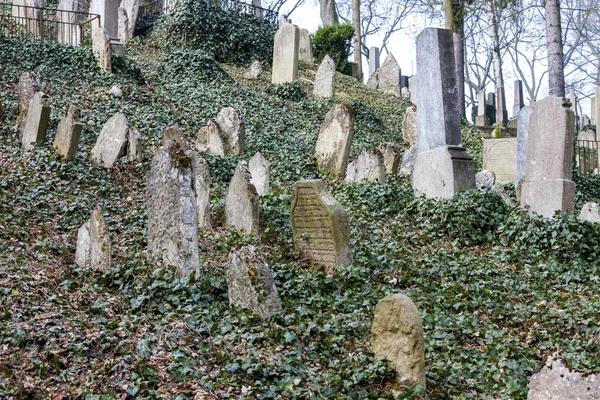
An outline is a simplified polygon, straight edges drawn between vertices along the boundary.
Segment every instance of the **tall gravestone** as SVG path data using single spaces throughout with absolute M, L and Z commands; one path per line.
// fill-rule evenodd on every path
M 108 73 L 112 72 L 111 46 L 110 37 L 107 32 L 104 28 L 95 28 L 92 33 L 92 47 L 93 53 L 95 57 L 99 67 L 102 71 Z
M 417 72 L 420 80 L 417 89 L 417 126 L 418 132 L 417 147 L 418 153 L 416 157 L 412 178 L 413 189 L 416 195 L 422 195 L 431 198 L 451 198 L 457 192 L 475 188 L 475 170 L 473 161 L 461 145 L 461 132 L 459 107 L 455 71 L 455 63 L 452 31 L 438 28 L 425 28 L 417 38 Z
M 258 236 L 259 232 L 259 197 L 255 187 L 251 182 L 251 176 L 246 161 L 239 161 L 229 186 L 225 200 L 225 222 L 226 226 L 239 230 L 243 230 L 247 234 Z
M 525 176 L 521 188 L 521 205 L 529 206 L 531 211 L 546 217 L 552 217 L 557 210 L 572 212 L 574 208 L 575 184 L 571 179 L 572 175 L 573 143 L 574 138 L 573 125 L 574 116 L 567 99 L 550 96 L 533 104 L 533 112 L 530 118 Z
M 503 87 L 497 89 L 496 96 L 496 125 L 506 126 L 508 122 L 508 114 L 506 106 L 506 100 L 505 91 Z
M 517 167 L 515 173 L 515 180 L 514 182 L 518 198 L 520 198 L 520 190 L 521 182 L 525 174 L 525 170 L 527 154 L 529 125 L 530 119 L 533 110 L 532 106 L 523 107 L 517 115 Z
M 243 154 L 245 147 L 245 140 L 246 136 L 245 129 L 245 122 L 239 110 L 232 107 L 224 107 L 219 113 L 217 117 L 216 122 L 219 128 L 219 133 L 225 144 L 226 154 L 240 156 Z
M 372 75 L 377 70 L 380 68 L 380 49 L 377 47 L 371 47 L 369 50 L 369 74 Z
M 101 27 L 105 29 L 110 38 L 118 38 L 118 10 L 120 6 L 120 0 L 91 0 L 89 9 L 90 13 L 99 15 L 100 19 Z
M 312 64 L 314 61 L 312 47 L 312 41 L 309 33 L 307 29 L 300 29 L 299 34 L 298 59 L 305 62 Z
M 40 79 L 36 73 L 27 71 L 22 73 L 19 78 L 19 81 L 16 88 L 17 100 L 18 98 L 19 112 L 17 122 L 20 128 L 22 128 L 25 121 L 31 100 L 37 92 L 42 92 L 43 90 Z
M 524 102 L 523 91 L 523 82 L 520 80 L 515 80 L 514 85 L 514 96 L 513 113 L 513 117 L 516 117 L 519 111 L 525 106 Z
M 22 146 L 24 150 L 30 150 L 44 141 L 48 127 L 51 109 L 49 106 L 49 100 L 47 95 L 42 92 L 37 92 L 31 99 L 29 105 L 24 125 L 22 131 Z
M 334 60 L 328 55 L 326 55 L 323 60 L 318 69 L 316 74 L 314 87 L 313 92 L 314 95 L 322 97 L 333 97 L 335 92 L 336 69 L 336 65 Z
M 391 52 L 390 51 L 380 69 L 375 71 L 369 78 L 367 85 L 382 91 L 382 92 L 392 94 L 397 96 L 401 96 L 401 69 L 399 65 Z
M 121 0 L 121 5 L 126 11 L 128 19 L 128 36 L 130 39 L 133 38 L 136 24 L 138 17 L 139 10 L 140 6 L 140 0 Z
M 85 22 L 86 16 L 89 10 L 89 3 L 77 0 L 60 0 L 58 5 L 56 14 L 57 26 L 57 39 L 60 43 L 69 44 L 76 46 L 80 46 L 82 41 L 82 23 Z
M 330 273 L 337 265 L 348 265 L 351 261 L 349 245 L 349 230 L 346 212 L 344 208 L 327 190 L 322 180 L 304 180 L 296 182 L 294 200 L 291 209 L 291 215 L 294 243 L 297 250 L 301 253 L 303 258 L 309 262 L 324 266 Z
M 477 126 L 486 127 L 490 125 L 489 117 L 486 114 L 486 97 L 485 90 L 481 90 L 478 94 L 478 103 L 477 114 L 475 123 Z
M 66 114 L 59 123 L 53 146 L 58 150 L 64 161 L 70 161 L 74 159 L 79 143 L 80 137 L 82 130 L 82 125 L 80 121 L 80 114 L 79 109 L 75 106 L 70 106 Z
M 354 111 L 348 106 L 344 104 L 337 104 L 327 114 L 321 127 L 315 151 L 315 158 L 319 171 L 335 179 L 344 177 L 346 172 L 349 154 L 354 134 Z
M 272 83 L 279 84 L 291 82 L 297 79 L 298 69 L 299 30 L 297 26 L 287 23 L 283 23 L 275 34 L 272 69 Z

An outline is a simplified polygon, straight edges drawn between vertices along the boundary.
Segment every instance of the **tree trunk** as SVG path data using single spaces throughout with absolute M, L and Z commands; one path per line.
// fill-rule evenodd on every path
M 354 61 L 357 65 L 357 75 L 362 83 L 363 82 L 362 65 L 362 56 L 361 33 L 361 23 L 360 10 L 361 0 L 352 0 L 352 15 L 353 25 L 355 30 L 354 41 Z
M 466 117 L 465 104 L 464 77 L 464 71 L 465 67 L 464 58 L 464 35 L 462 9 L 463 5 L 461 0 L 443 0 L 443 4 L 445 19 L 445 28 L 453 31 L 454 50 L 455 58 L 455 71 L 459 101 L 459 111 L 461 116 Z
M 335 2 L 335 0 L 319 0 L 320 4 L 320 14 L 323 26 L 335 25 L 339 23 Z
M 565 97 L 565 83 L 564 78 L 563 55 L 562 34 L 561 27 L 560 4 L 560 0 L 545 0 L 545 6 L 546 28 L 548 63 L 549 95 L 559 97 Z

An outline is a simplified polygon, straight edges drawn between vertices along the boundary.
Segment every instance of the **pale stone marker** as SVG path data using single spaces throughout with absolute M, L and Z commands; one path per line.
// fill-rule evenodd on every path
M 415 107 L 411 106 L 406 109 L 402 122 L 402 126 L 403 140 L 412 145 L 416 143 L 418 134 L 417 125 L 417 112 Z
M 40 0 L 13 0 L 12 4 L 11 13 L 14 19 L 18 24 L 25 25 L 27 33 L 33 34 L 38 37 L 40 36 L 40 13 L 44 3 Z
M 75 259 L 75 263 L 82 267 L 86 266 L 89 261 L 90 253 L 90 222 L 88 221 L 83 225 L 81 226 L 78 232 L 78 236 L 77 241 Z
M 297 79 L 298 69 L 299 30 L 297 26 L 287 23 L 283 23 L 275 34 L 272 69 L 272 83 L 279 84 L 291 82 Z
M 96 165 L 107 168 L 111 168 L 118 158 L 125 154 L 129 135 L 129 123 L 126 117 L 120 113 L 115 113 L 105 124 L 99 135 L 96 143 L 92 150 L 91 155 L 92 160 Z
M 55 138 L 52 146 L 57 149 L 64 161 L 71 161 L 74 159 L 79 143 L 82 130 L 82 125 L 80 122 L 80 110 L 75 106 L 70 106 L 65 116 L 60 121 L 57 130 Z
M 399 172 L 399 176 L 407 176 L 412 175 L 414 169 L 414 165 L 418 151 L 417 150 L 417 144 L 415 143 L 408 149 L 404 152 L 401 165 Z
M 119 6 L 118 11 L 118 37 L 124 45 L 130 40 L 129 31 L 129 20 L 127 12 L 125 8 Z
M 255 188 L 251 181 L 251 176 L 245 161 L 239 161 L 229 186 L 225 201 L 225 224 L 227 227 L 234 228 L 238 230 L 244 230 L 246 234 L 259 235 L 259 197 Z
M 47 95 L 42 92 L 37 92 L 31 99 L 22 131 L 22 148 L 27 151 L 32 149 L 37 145 L 44 141 L 48 127 L 51 109 L 49 106 L 49 100 Z
M 153 159 L 146 190 L 148 205 L 148 250 L 165 266 L 173 265 L 177 270 L 178 275 L 183 277 L 200 272 L 198 232 L 199 225 L 198 218 L 198 206 L 194 189 L 195 173 L 193 166 L 194 153 L 181 147 L 178 143 L 172 140 L 168 140 L 157 151 Z
M 525 176 L 521 188 L 521 206 L 530 206 L 530 211 L 545 217 L 552 217 L 557 210 L 572 212 L 574 207 L 575 184 L 572 180 L 573 141 L 574 137 L 573 126 L 574 115 L 566 99 L 550 96 L 534 104 L 529 126 L 529 133 Z
M 491 189 L 494 185 L 496 181 L 496 175 L 494 171 L 488 170 L 482 170 L 476 174 L 476 187 L 479 189 Z
M 128 35 L 129 39 L 133 38 L 135 30 L 136 22 L 137 22 L 140 4 L 140 0 L 122 0 L 121 5 L 126 11 L 128 19 Z
M 579 133 L 577 139 L 579 141 L 596 141 L 596 133 L 592 130 L 590 129 Z M 584 143 L 580 146 L 585 146 L 592 147 L 587 145 L 589 145 L 589 143 Z
M 410 298 L 402 294 L 397 293 L 381 299 L 376 306 L 371 332 L 372 340 L 372 346 L 375 357 L 385 359 L 393 364 L 397 372 L 397 382 L 406 387 L 413 387 L 417 385 L 426 385 L 425 370 L 424 336 L 421 317 L 415 305 Z
M 307 29 L 300 29 L 299 32 L 298 61 L 299 60 L 312 64 L 314 61 L 313 57 L 312 42 L 310 35 Z
M 516 173 L 517 163 L 517 138 L 504 138 L 502 139 L 484 139 L 483 142 L 484 146 L 483 157 L 483 166 L 484 170 L 490 170 L 494 172 L 498 182 L 505 183 L 514 182 Z
M 571 91 L 568 96 L 569 99 L 571 104 L 571 107 L 570 107 L 573 112 L 575 116 L 576 121 L 575 126 L 575 132 L 577 132 L 578 109 L 577 105 L 578 101 L 577 102 L 577 97 L 574 91 Z
M 529 125 L 530 119 L 533 112 L 532 106 L 526 106 L 520 110 L 517 116 L 517 167 L 515 173 L 515 178 L 514 182 L 518 198 L 520 198 L 520 190 L 521 182 L 525 174 L 526 159 L 527 153 Z
M 193 174 L 193 186 L 196 199 L 198 222 L 198 228 L 208 228 L 211 226 L 210 209 L 210 189 L 212 182 L 208 165 L 205 159 L 193 151 L 186 151 L 186 155 L 191 158 L 191 166 Z
M 120 98 L 123 96 L 123 92 L 122 91 L 118 86 L 114 85 L 108 90 L 108 92 L 107 93 L 115 97 Z
M 82 28 L 80 24 L 85 22 L 85 17 L 89 10 L 89 5 L 82 1 L 76 0 L 60 0 L 57 9 L 56 15 L 57 27 L 57 39 L 59 43 L 69 44 L 75 46 L 80 46 L 82 41 Z
M 523 82 L 520 80 L 515 80 L 514 83 L 514 93 L 513 113 L 513 117 L 516 117 L 520 110 L 525 106 L 524 102 L 523 89 Z
M 600 222 L 600 208 L 598 204 L 591 202 L 584 204 L 581 210 L 579 217 L 580 220 L 587 221 L 594 223 Z
M 348 173 L 347 171 L 345 182 L 353 182 L 376 181 L 382 184 L 385 180 L 385 175 L 386 171 L 385 167 L 384 158 L 381 152 L 375 148 L 364 148 L 359 155 L 357 159 L 348 165 Z
M 262 74 L 264 67 L 262 62 L 258 60 L 255 60 L 249 68 L 246 73 L 246 78 L 251 79 L 258 79 L 258 77 Z
M 16 91 L 19 108 L 19 114 L 17 122 L 20 127 L 22 127 L 25 121 L 31 100 L 37 92 L 42 92 L 42 87 L 38 75 L 33 72 L 23 72 L 20 76 Z
M 328 55 L 326 55 L 323 60 L 318 69 L 316 74 L 314 87 L 313 92 L 314 96 L 327 97 L 333 97 L 335 90 L 336 68 L 335 61 Z
M 139 161 L 143 161 L 143 146 L 141 136 L 139 132 L 134 126 L 129 129 L 128 142 L 128 148 L 127 152 L 131 160 Z
M 417 68 L 419 79 L 417 101 L 418 152 L 412 176 L 412 184 L 416 195 L 422 195 L 429 198 L 451 198 L 456 193 L 475 187 L 475 170 L 473 161 L 461 145 L 461 132 L 455 71 L 455 63 L 452 31 L 438 28 L 425 28 L 417 38 Z
M 163 129 L 162 134 L 162 144 L 166 144 L 169 140 L 174 141 L 180 145 L 183 149 L 187 150 L 191 147 L 189 143 L 183 132 L 182 128 L 178 125 L 173 125 Z
M 104 72 L 108 73 L 112 72 L 111 48 L 110 37 L 106 30 L 103 28 L 95 28 L 92 33 L 92 47 L 93 53 L 97 61 L 99 68 Z
M 104 28 L 109 38 L 118 38 L 118 10 L 120 6 L 120 0 L 91 0 L 89 11 L 92 14 L 96 14 L 100 16 L 101 27 Z
M 495 93 L 491 92 L 487 94 L 487 100 L 486 104 L 489 105 L 493 106 L 494 110 L 496 109 L 496 97 Z
M 414 75 L 409 78 L 409 82 L 410 98 L 411 102 L 416 105 L 417 103 L 417 83 L 418 85 L 417 79 L 417 75 Z
M 385 143 L 381 145 L 380 144 L 379 149 L 383 156 L 385 165 L 386 173 L 397 174 L 399 166 L 400 159 L 398 150 L 396 146 L 390 143 Z
M 222 139 L 225 145 L 226 155 L 233 155 L 240 156 L 244 153 L 246 133 L 245 132 L 245 122 L 240 112 L 236 109 L 232 107 L 224 107 L 219 113 L 217 117 L 216 122 L 219 128 L 218 132 Z
M 92 213 L 90 220 L 79 229 L 75 261 L 78 265 L 84 267 L 88 264 L 93 269 L 108 270 L 111 265 L 111 247 L 110 238 L 106 229 L 101 209 L 98 205 Z
M 481 90 L 478 94 L 478 106 L 476 120 L 474 125 L 484 127 L 490 126 L 489 118 L 486 114 L 486 99 L 485 90 Z
M 230 304 L 249 309 L 265 320 L 269 319 L 273 313 L 281 310 L 281 305 L 280 300 L 271 271 L 263 257 L 254 246 L 245 246 L 241 248 L 230 252 L 225 268 L 228 288 L 228 295 Z
M 349 154 L 354 134 L 354 112 L 349 106 L 342 104 L 337 104 L 327 114 L 321 127 L 315 151 L 315 157 L 318 168 L 320 172 L 328 175 L 333 179 L 343 178 L 346 172 Z
M 351 258 L 349 246 L 349 230 L 346 212 L 344 208 L 327 190 L 322 180 L 304 180 L 296 182 L 294 200 L 291 209 L 291 215 L 294 243 L 296 248 L 305 260 L 326 267 L 327 271 L 331 273 L 337 265 L 347 265 L 351 263 Z
M 251 176 L 251 183 L 254 185 L 258 195 L 262 196 L 269 192 L 270 162 L 264 158 L 264 156 L 258 151 L 250 160 L 248 165 Z
M 508 119 L 508 114 L 506 105 L 506 101 L 505 92 L 504 88 L 498 88 L 496 94 L 496 125 L 506 126 Z
M 577 371 L 567 366 L 558 354 L 554 354 L 546 359 L 541 370 L 532 376 L 530 380 L 527 400 L 566 400 L 570 399 L 585 400 L 596 400 L 600 398 L 600 374 L 591 374 Z
M 375 88 L 384 92 L 398 96 L 401 96 L 401 69 L 399 65 L 391 52 L 390 52 L 379 70 L 375 71 L 370 77 L 367 83 L 368 86 Z
M 372 75 L 377 70 L 380 68 L 380 49 L 377 47 L 371 47 L 369 50 L 369 56 L 368 60 L 369 64 L 369 74 Z

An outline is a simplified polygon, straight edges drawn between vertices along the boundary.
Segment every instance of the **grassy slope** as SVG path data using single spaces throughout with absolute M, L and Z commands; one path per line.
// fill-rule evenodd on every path
M 129 54 L 142 69 L 143 79 L 131 68 L 122 68 L 114 75 L 98 74 L 87 54 L 61 47 L 20 46 L 0 39 L 0 97 L 5 113 L 0 119 L 0 396 L 47 398 L 62 391 L 84 399 L 85 395 L 202 398 L 212 393 L 219 397 L 313 397 L 342 398 L 389 397 L 392 386 L 389 370 L 369 352 L 369 330 L 375 305 L 381 297 L 399 290 L 411 296 L 422 314 L 426 338 L 428 394 L 431 398 L 525 398 L 527 381 L 545 355 L 559 347 L 574 366 L 588 371 L 598 367 L 598 259 L 600 229 L 565 215 L 552 222 L 526 217 L 491 193 L 471 192 L 441 203 L 414 198 L 408 180 L 389 176 L 386 184 L 331 184 L 333 194 L 349 211 L 354 262 L 333 277 L 300 262 L 290 237 L 289 208 L 295 179 L 318 177 L 311 157 L 320 123 L 334 102 L 303 95 L 299 88 L 309 92 L 315 67 L 302 67 L 300 84 L 277 89 L 268 84 L 268 74 L 255 83 L 243 79 L 243 69 L 221 66 L 235 80 L 207 82 L 202 76 L 207 64 L 190 64 L 173 77 L 161 60 L 169 55 L 138 42 Z M 249 142 L 245 160 L 259 150 L 272 161 L 273 191 L 261 200 L 261 240 L 230 233 L 220 227 L 224 192 L 238 160 L 207 156 L 215 185 L 211 196 L 215 230 L 202 233 L 201 254 L 205 273 L 198 281 L 177 280 L 145 259 L 145 177 L 162 128 L 179 122 L 192 140 L 198 128 L 227 104 L 239 108 L 246 119 Z M 47 146 L 25 156 L 17 143 L 15 85 L 22 70 L 38 71 L 54 105 L 48 142 L 69 103 L 80 106 L 85 126 L 76 162 L 62 165 Z M 222 264 L 231 249 L 244 243 L 258 243 L 274 273 L 285 310 L 268 323 L 242 310 L 229 308 Z M 402 146 L 400 121 L 406 103 L 341 77 L 340 100 L 351 103 L 357 112 L 357 130 L 351 153 L 355 156 L 363 146 L 389 141 Z M 142 134 L 147 156 L 142 164 L 123 161 L 110 171 L 95 168 L 86 158 L 104 121 L 116 111 L 124 112 Z M 77 228 L 88 218 L 96 202 L 103 202 L 116 260 L 111 272 L 101 273 L 73 266 Z M 598 199 L 598 181 L 582 178 L 578 202 Z M 481 143 L 475 131 L 467 130 L 465 141 L 480 163 Z M 117 100 L 104 92 L 118 83 L 127 95 Z

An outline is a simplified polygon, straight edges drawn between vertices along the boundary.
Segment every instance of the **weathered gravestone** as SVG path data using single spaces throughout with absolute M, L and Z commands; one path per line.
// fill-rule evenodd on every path
M 143 161 L 143 146 L 141 136 L 139 132 L 135 127 L 131 127 L 129 130 L 128 144 L 128 148 L 127 152 L 131 160 L 138 161 Z
M 514 182 L 516 173 L 517 163 L 517 138 L 505 138 L 501 139 L 484 139 L 483 164 L 483 169 L 493 171 L 495 174 L 498 182 L 505 183 Z
M 552 217 L 557 210 L 572 212 L 574 207 L 575 184 L 572 180 L 573 138 L 574 115 L 569 106 L 568 100 L 557 97 L 550 96 L 533 104 L 533 112 L 530 118 L 525 176 L 521 188 L 521 206 L 530 206 L 530 210 L 545 217 Z
M 297 79 L 298 69 L 299 30 L 297 26 L 287 23 L 283 23 L 275 34 L 272 69 L 272 83 L 276 84 L 280 84 L 293 81 Z
M 314 95 L 322 97 L 333 97 L 335 90 L 336 67 L 335 62 L 329 55 L 326 55 L 323 60 L 318 69 L 316 74 L 314 87 L 313 92 Z
M 124 45 L 130 40 L 129 31 L 129 18 L 126 9 L 122 7 L 118 7 L 118 37 Z
M 600 206 L 596 203 L 591 202 L 584 204 L 580 212 L 579 219 L 584 221 L 588 221 L 594 223 L 600 222 Z
M 21 25 L 24 25 L 27 33 L 40 37 L 40 17 L 43 5 L 42 0 L 13 0 L 11 10 L 13 21 Z
M 219 128 L 218 132 L 221 137 L 223 142 L 225 145 L 226 155 L 233 155 L 240 156 L 244 153 L 246 135 L 245 132 L 245 122 L 240 112 L 236 109 L 232 107 L 224 107 L 219 113 L 217 117 L 216 122 Z
M 371 331 L 373 351 L 376 357 L 385 359 L 393 364 L 397 372 L 397 380 L 403 387 L 412 387 L 426 384 L 425 371 L 424 336 L 421 318 L 415 305 L 409 297 L 398 293 L 386 297 L 380 300 L 376 307 Z
M 138 17 L 139 10 L 140 6 L 140 0 L 121 0 L 121 6 L 126 10 L 126 14 L 128 18 L 128 35 L 129 39 L 133 38 L 136 24 Z
M 312 64 L 314 61 L 313 56 L 312 41 L 309 33 L 307 29 L 300 29 L 299 32 L 298 61 L 299 60 Z
M 89 3 L 84 1 L 76 0 L 60 0 L 57 8 L 56 17 L 57 23 L 56 27 L 57 31 L 57 39 L 60 43 L 69 44 L 75 46 L 80 46 L 82 41 L 82 30 L 80 24 L 84 23 L 89 10 Z
M 506 103 L 505 91 L 503 87 L 497 89 L 496 96 L 496 125 L 506 126 L 508 119 L 508 114 L 507 110 Z
M 251 310 L 265 320 L 269 319 L 273 313 L 281 310 L 281 305 L 279 297 L 272 274 L 266 262 L 257 249 L 253 246 L 245 246 L 241 248 L 230 252 L 225 268 L 227 281 L 229 302 L 234 305 Z
M 92 47 L 93 53 L 97 61 L 99 68 L 104 72 L 108 73 L 112 72 L 111 45 L 110 40 L 110 36 L 104 28 L 95 28 L 92 33 Z
M 600 126 L 600 86 L 596 88 L 595 92 L 595 96 L 593 99 L 593 108 L 594 106 L 592 113 L 593 117 L 595 117 L 595 124 Z
M 387 93 L 399 96 L 401 95 L 401 69 L 399 65 L 391 52 L 390 52 L 379 70 L 375 71 L 370 77 L 367 83 L 367 85 Z
M 546 359 L 542 369 L 530 378 L 527 400 L 567 400 L 571 399 L 584 400 L 595 400 L 600 399 L 600 374 L 590 374 L 576 371 L 566 366 L 564 362 L 557 353 Z
M 176 268 L 179 276 L 187 276 L 192 273 L 200 273 L 198 242 L 198 227 L 208 225 L 210 217 L 208 199 L 209 195 L 210 179 L 206 162 L 193 151 L 184 149 L 180 144 L 172 140 L 168 140 L 157 151 L 153 159 L 147 187 L 148 211 L 148 250 L 158 258 L 164 266 L 172 265 Z
M 390 143 L 385 143 L 379 146 L 379 150 L 383 155 L 386 173 L 397 174 L 399 166 L 400 159 L 398 150 L 396 146 Z
M 74 159 L 79 143 L 82 130 L 82 125 L 80 122 L 80 110 L 75 106 L 70 106 L 65 117 L 62 118 L 59 123 L 53 145 L 53 147 L 57 149 L 64 161 L 71 161 Z
M 410 98 L 411 102 L 416 105 L 417 103 L 417 77 L 418 76 L 414 75 L 409 78 L 409 82 Z
M 253 63 L 249 68 L 246 73 L 246 78 L 251 79 L 258 79 L 258 77 L 262 74 L 264 67 L 262 62 L 258 60 L 257 60 L 253 62 Z
M 270 162 L 264 158 L 264 156 L 258 151 L 250 160 L 248 165 L 249 171 L 251 175 L 251 182 L 254 186 L 259 196 L 262 196 L 269 192 L 270 164 Z
M 526 158 L 527 154 L 529 125 L 530 120 L 533 110 L 531 106 L 526 106 L 520 110 L 517 116 L 517 165 L 514 182 L 517 195 L 517 198 L 520 198 L 520 191 L 522 180 L 525 174 Z
M 404 152 L 399 172 L 399 176 L 407 176 L 412 175 L 414 169 L 414 165 L 418 151 L 416 142 L 408 149 Z
M 79 266 L 86 266 L 89 262 L 89 266 L 93 269 L 108 270 L 111 265 L 111 247 L 110 238 L 108 234 L 102 214 L 101 208 L 97 206 L 92 213 L 90 220 L 79 229 L 75 261 Z
M 185 151 L 191 148 L 188 141 L 184 134 L 183 129 L 178 125 L 173 125 L 163 129 L 162 134 L 162 143 L 163 145 L 170 141 L 174 141 L 180 145 Z
M 328 175 L 332 178 L 336 179 L 344 177 L 346 172 L 349 154 L 354 134 L 354 111 L 348 106 L 344 104 L 337 104 L 327 114 L 321 127 L 315 151 L 315 157 L 319 171 Z
M 520 80 L 515 80 L 514 83 L 514 92 L 513 117 L 516 117 L 520 110 L 525 106 L 524 102 L 523 89 L 523 82 Z
M 245 231 L 246 234 L 259 235 L 259 197 L 255 188 L 251 181 L 251 176 L 245 161 L 239 161 L 229 186 L 225 201 L 225 223 L 227 227 Z
M 412 145 L 416 143 L 418 135 L 417 124 L 417 112 L 415 107 L 411 106 L 406 109 L 402 122 L 402 126 L 403 140 Z
M 305 260 L 326 267 L 328 272 L 332 272 L 337 265 L 348 265 L 351 261 L 349 245 L 349 230 L 346 212 L 342 205 L 328 192 L 322 180 L 304 180 L 296 182 L 294 199 L 291 209 L 291 215 L 294 243 L 296 248 Z
M 129 132 L 129 123 L 125 115 L 116 112 L 105 124 L 91 153 L 92 160 L 96 165 L 107 168 L 111 168 L 116 161 L 124 154 L 127 147 Z
M 100 16 L 101 27 L 105 30 L 109 38 L 118 38 L 118 10 L 120 6 L 120 0 L 90 0 L 89 12 Z
M 578 111 L 577 102 L 578 104 L 577 97 L 574 91 L 570 91 L 568 97 L 571 104 L 570 108 L 573 112 L 575 116 L 575 124 L 574 131 L 577 132 L 577 123 L 579 119 L 578 116 L 579 115 Z
M 475 124 L 478 126 L 486 127 L 490 125 L 489 117 L 486 114 L 486 99 L 485 90 L 481 90 L 478 95 L 478 103 L 477 114 Z
M 32 98 L 29 105 L 26 118 L 22 130 L 22 146 L 25 151 L 30 150 L 44 141 L 48 127 L 51 109 L 48 104 L 49 102 L 48 96 L 42 92 L 37 92 Z
M 17 122 L 20 128 L 22 128 L 26 118 L 30 103 L 34 95 L 38 92 L 42 92 L 42 86 L 39 77 L 33 72 L 23 72 L 20 76 L 16 91 L 19 108 L 19 114 Z
M 418 152 L 412 176 L 412 184 L 416 195 L 423 195 L 429 198 L 451 198 L 456 193 L 475 187 L 475 170 L 473 161 L 461 145 L 461 132 L 455 70 L 455 64 L 452 31 L 438 28 L 425 28 L 417 38 L 417 68 L 419 79 L 417 101 Z
M 386 172 L 384 158 L 381 152 L 375 148 L 364 148 L 359 155 L 357 159 L 349 164 L 345 182 L 377 181 L 382 184 L 385 180 L 385 174 Z
M 590 129 L 579 133 L 577 139 L 579 141 L 586 141 L 595 142 L 596 140 L 596 134 L 597 133 Z M 587 145 L 589 145 L 589 143 L 578 143 L 578 145 L 583 146 L 592 147 Z
M 226 150 L 226 145 L 221 135 L 220 130 L 216 122 L 209 120 L 208 125 L 201 128 L 198 133 L 196 147 L 199 152 L 205 152 L 211 154 L 215 154 L 223 157 L 227 155 Z
M 475 178 L 476 182 L 476 187 L 479 189 L 491 189 L 494 185 L 496 181 L 496 175 L 494 171 L 488 170 L 482 170 L 476 174 Z

